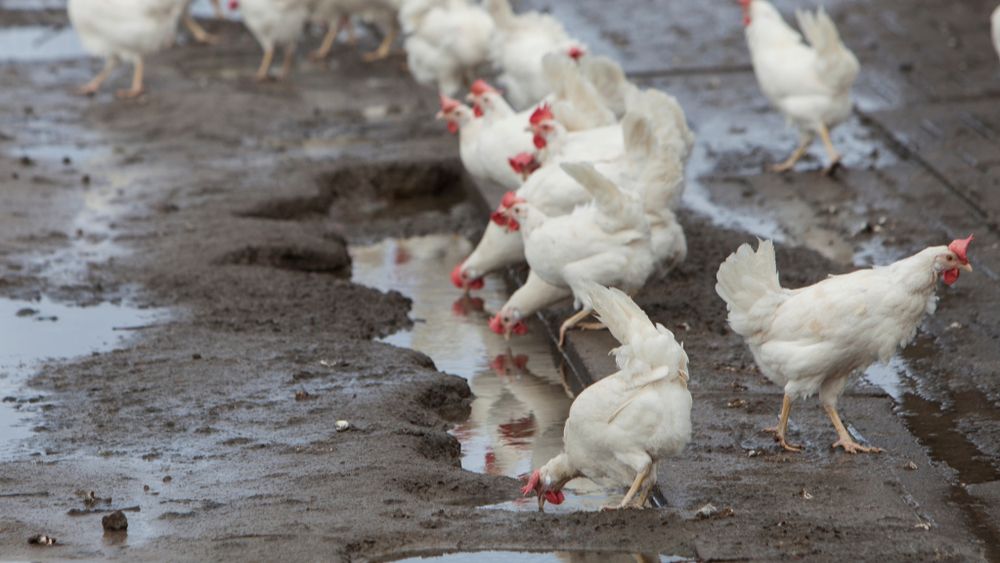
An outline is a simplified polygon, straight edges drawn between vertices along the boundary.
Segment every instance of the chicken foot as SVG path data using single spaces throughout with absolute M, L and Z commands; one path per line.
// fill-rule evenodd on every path
M 201 26 L 188 11 L 183 18 L 183 22 L 186 27 L 194 38 L 196 42 L 203 44 L 212 45 L 219 42 L 219 37 L 210 33 Z
M 792 401 L 791 396 L 784 394 L 778 425 L 774 427 L 765 428 L 764 432 L 772 433 L 776 442 L 778 442 L 784 450 L 792 452 L 799 452 L 803 449 L 800 445 L 792 444 L 786 441 L 786 434 Z
M 812 133 L 801 136 L 800 143 L 791 155 L 783 162 L 772 166 L 771 171 L 778 173 L 782 173 L 792 169 L 796 163 L 800 160 L 807 150 L 813 139 Z
M 824 405 L 824 409 L 831 420 L 838 434 L 838 440 L 830 448 L 842 447 L 847 453 L 853 454 L 858 453 L 882 453 L 884 450 L 878 447 L 864 446 L 856 442 L 850 435 L 846 428 L 843 424 L 835 407 L 831 405 Z
M 398 33 L 396 27 L 392 26 L 389 30 L 376 50 L 365 54 L 362 57 L 364 61 L 369 63 L 385 59 L 390 55 L 391 48 L 394 43 Z
M 91 80 L 87 83 L 77 88 L 76 92 L 81 95 L 91 96 L 95 94 L 103 83 L 110 75 L 119 62 L 115 57 L 108 57 L 101 71 Z
M 825 124 L 820 124 L 820 136 L 829 157 L 830 161 L 822 172 L 825 175 L 829 176 L 835 171 L 840 164 L 841 156 L 832 143 L 829 130 Z
M 296 45 L 294 42 L 284 46 L 283 53 L 283 62 L 279 76 L 279 80 L 283 80 L 289 77 L 291 73 L 294 61 L 294 57 L 296 49 Z
M 137 58 L 134 64 L 134 70 L 132 83 L 130 89 L 124 89 L 116 91 L 116 96 L 121 99 L 131 99 L 136 98 L 144 93 L 144 63 L 142 58 Z
M 329 54 L 337 37 L 346 26 L 349 30 L 351 44 L 356 40 L 353 31 L 353 27 L 349 16 L 342 16 L 335 26 L 329 26 L 325 35 L 319 48 L 311 52 L 309 55 L 310 60 L 318 61 L 324 60 Z

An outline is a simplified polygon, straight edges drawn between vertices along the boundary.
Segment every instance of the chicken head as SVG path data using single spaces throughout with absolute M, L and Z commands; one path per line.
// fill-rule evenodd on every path
M 521 490 L 522 494 L 527 496 L 533 493 L 537 494 L 539 511 L 543 510 L 546 501 L 556 505 L 560 504 L 566 499 L 561 489 L 561 485 L 553 486 L 553 484 L 546 482 L 550 480 L 543 477 L 540 469 L 536 469 L 529 477 L 526 484 Z
M 935 271 L 940 273 L 942 276 L 943 283 L 950 286 L 958 280 L 962 268 L 971 273 L 973 270 L 967 256 L 968 245 L 974 240 L 974 235 L 970 235 L 967 239 L 957 239 L 951 242 L 948 246 L 948 252 L 935 257 L 934 265 Z

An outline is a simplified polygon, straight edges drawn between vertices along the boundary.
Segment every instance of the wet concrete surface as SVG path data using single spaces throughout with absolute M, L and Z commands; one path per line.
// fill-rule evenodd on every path
M 996 560 L 1000 427 L 997 423 L 1000 247 L 991 187 L 1000 75 L 986 32 L 987 3 L 866 3 L 845 0 L 826 4 L 864 65 L 855 117 L 834 132 L 847 164 L 833 180 L 818 177 L 819 152 L 782 178 L 761 172 L 793 147 L 794 136 L 767 107 L 749 71 L 736 5 L 627 1 L 610 17 L 603 1 L 523 4 L 550 8 L 598 52 L 615 56 L 641 81 L 677 95 L 699 137 L 682 215 L 690 247 L 688 262 L 638 297 L 653 319 L 676 329 L 692 360 L 695 439 L 684 455 L 665 464 L 659 477 L 669 508 L 645 512 L 540 514 L 520 511 L 515 476 L 555 448 L 561 401 L 554 374 L 576 369 L 598 375 L 610 372 L 607 334 L 572 334 L 567 365 L 538 366 L 545 342 L 507 348 L 464 321 L 450 325 L 472 355 L 442 355 L 418 335 L 436 314 L 447 331 L 458 291 L 433 284 L 433 298 L 375 271 L 418 249 L 407 242 L 446 234 L 439 275 L 446 276 L 452 259 L 482 226 L 484 208 L 457 189 L 456 144 L 433 121 L 435 95 L 412 87 L 397 58 L 367 66 L 346 46 L 326 65 L 299 62 L 292 83 L 256 85 L 251 80 L 259 46 L 234 23 L 207 22 L 225 40 L 217 47 L 181 46 L 150 59 L 148 95 L 136 102 L 76 98 L 68 92 L 98 69 L 98 62 L 77 56 L 3 61 L 0 107 L 0 294 L 12 300 L 46 299 L 68 306 L 115 302 L 166 311 L 164 319 L 132 332 L 121 348 L 42 366 L 10 395 L 18 405 L 37 397 L 37 428 L 0 462 L 0 554 L 14 559 L 275 559 L 378 560 L 455 551 L 510 550 L 585 551 L 584 561 L 613 552 L 732 559 Z M 820 410 L 805 401 L 793 413 L 793 438 L 808 445 L 804 455 L 781 454 L 759 430 L 774 420 L 780 392 L 757 373 L 745 348 L 724 326 L 724 307 L 712 291 L 715 267 L 737 244 L 762 235 L 779 239 L 782 281 L 794 287 L 855 266 L 882 262 L 973 231 L 975 272 L 948 289 L 915 346 L 891 366 L 853 384 L 841 404 L 852 429 L 889 452 L 878 457 L 849 457 L 827 449 L 834 436 Z M 60 11 L 11 10 L 2 3 L 0 25 L 28 30 L 66 26 Z M 100 509 L 135 509 L 125 537 L 103 535 Z M 706 503 L 733 508 L 731 517 L 698 520 L 693 513 Z M 60 545 L 43 549 L 26 543 L 37 532 L 55 535 Z M 487 311 L 502 299 L 503 281 L 495 279 L 482 306 Z M 112 502 L 90 507 L 88 491 Z M 348 420 L 352 429 L 337 433 L 334 421 Z

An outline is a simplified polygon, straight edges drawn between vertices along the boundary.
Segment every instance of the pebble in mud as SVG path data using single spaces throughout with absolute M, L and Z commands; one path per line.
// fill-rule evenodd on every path
M 343 432 L 350 429 L 351 427 L 350 423 L 345 420 L 338 420 L 335 424 L 335 428 L 337 432 Z
M 32 545 L 47 546 L 51 546 L 57 544 L 57 539 L 51 536 L 43 534 L 40 534 L 32 536 L 28 539 L 28 543 Z
M 124 513 L 120 509 L 103 517 L 102 522 L 103 529 L 107 532 L 115 532 L 126 531 L 128 527 L 128 522 Z

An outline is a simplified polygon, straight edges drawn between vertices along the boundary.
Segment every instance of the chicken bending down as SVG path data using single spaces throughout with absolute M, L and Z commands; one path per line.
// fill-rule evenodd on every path
M 584 476 L 597 482 L 630 487 L 621 503 L 610 508 L 645 508 L 657 479 L 657 463 L 663 458 L 680 453 L 691 438 L 691 418 L 692 398 L 688 388 L 688 356 L 671 332 L 661 325 L 652 323 L 645 313 L 623 292 L 588 283 L 583 289 L 599 318 L 622 345 L 613 351 L 619 371 L 598 381 L 579 394 L 571 405 L 564 429 L 564 451 L 533 472 L 521 492 L 526 495 L 537 494 L 540 511 L 546 501 L 558 504 L 565 498 L 561 490 L 572 478 Z
M 310 16 L 311 0 L 230 0 L 230 8 L 240 8 L 246 25 L 264 50 L 261 62 L 255 76 L 256 81 L 265 81 L 270 79 L 270 69 L 277 46 L 283 46 L 283 61 L 279 79 L 287 78 L 292 69 L 297 42 L 302 34 L 304 25 Z
M 407 54 L 407 65 L 417 82 L 436 88 L 441 95 L 453 96 L 472 82 L 476 68 L 488 61 L 490 39 L 494 31 L 494 21 L 481 6 L 462 0 L 406 0 L 400 11 L 399 18 L 406 36 L 404 47 Z
M 823 174 L 833 173 L 842 158 L 832 143 L 830 130 L 850 116 L 852 110 L 851 89 L 859 73 L 860 65 L 854 54 L 842 43 L 835 25 L 822 8 L 814 13 L 799 10 L 796 15 L 801 29 L 809 44 L 805 44 L 802 36 L 786 24 L 779 12 L 765 0 L 739 0 L 743 7 L 746 36 L 756 77 L 761 89 L 770 102 L 800 131 L 800 144 L 787 160 L 774 166 L 773 170 L 779 172 L 790 170 L 805 153 L 817 133 L 823 141 L 829 160 Z
M 731 329 L 745 339 L 762 374 L 785 389 L 778 425 L 771 430 L 783 449 L 797 452 L 801 448 L 788 442 L 786 432 L 792 401 L 816 394 L 838 433 L 834 448 L 840 447 L 849 453 L 883 451 L 878 448 L 861 445 L 851 437 L 838 415 L 837 402 L 853 372 L 863 370 L 876 361 L 888 362 L 900 346 L 904 347 L 915 337 L 921 319 L 934 312 L 937 303 L 936 290 L 938 276 L 949 286 L 958 279 L 961 270 L 972 271 L 967 255 L 971 237 L 944 246 L 934 246 L 892 264 L 830 277 L 811 286 L 793 290 L 780 287 L 772 241 L 761 241 L 756 252 L 745 243 L 721 265 L 717 274 L 716 291 L 727 304 Z
M 194 38 L 196 42 L 204 44 L 216 44 L 219 40 L 218 36 L 212 34 L 207 31 L 195 20 L 190 11 L 190 7 L 194 0 L 187 0 L 187 4 L 184 9 L 182 21 L 191 34 Z M 221 7 L 221 0 L 210 0 L 216 20 L 225 17 Z
M 186 5 L 184 0 L 69 0 L 67 9 L 70 21 L 87 51 L 105 59 L 104 67 L 92 80 L 78 89 L 78 93 L 85 95 L 94 95 L 122 59 L 133 64 L 134 72 L 131 88 L 117 91 L 118 98 L 136 98 L 144 92 L 144 68 L 143 57 L 169 46 L 174 40 L 178 21 Z
M 389 56 L 393 44 L 399 33 L 399 25 L 397 16 L 399 0 L 314 0 L 310 19 L 327 25 L 327 30 L 319 48 L 309 54 L 312 60 L 323 60 L 328 56 L 338 35 L 342 30 L 347 29 L 349 36 L 349 41 L 352 45 L 356 42 L 352 18 L 358 17 L 371 22 L 379 29 L 383 36 L 381 43 L 374 51 L 363 56 L 366 63 L 383 59 Z
M 567 330 L 574 327 L 591 313 L 593 307 L 583 287 L 589 283 L 618 287 L 632 293 L 640 290 L 655 269 L 655 258 L 651 249 L 650 232 L 641 201 L 637 195 L 622 190 L 588 163 L 563 163 L 561 168 L 592 194 L 593 202 L 576 208 L 571 214 L 551 218 L 527 201 L 515 201 L 505 212 L 507 219 L 516 221 L 523 238 L 525 257 L 532 271 L 549 285 L 570 289 L 580 311 L 565 321 L 560 328 L 559 345 L 563 344 Z

